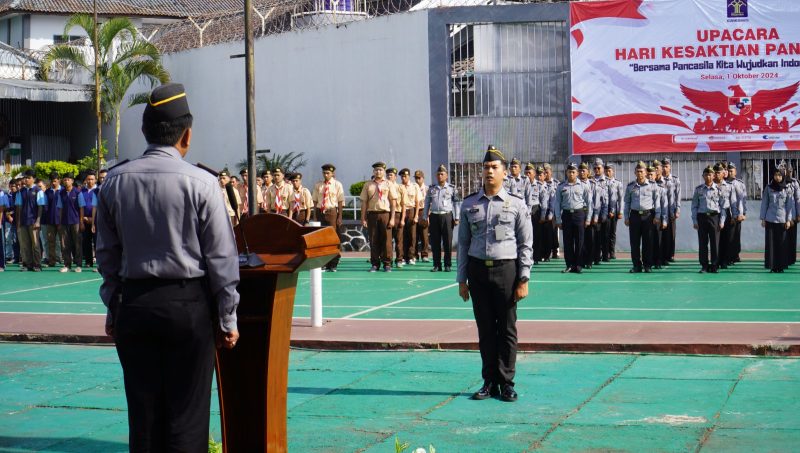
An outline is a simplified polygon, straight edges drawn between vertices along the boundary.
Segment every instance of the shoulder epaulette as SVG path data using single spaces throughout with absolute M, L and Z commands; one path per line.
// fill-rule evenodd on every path
M 122 166 L 131 161 L 129 160 L 131 159 L 124 159 L 124 160 L 114 165 L 107 170 L 109 170 Z
M 523 199 L 523 196 L 521 194 L 513 193 L 509 193 L 509 195 L 510 195 L 517 198 L 522 199 Z
M 469 194 L 464 197 L 465 201 L 468 197 L 469 198 L 478 194 L 480 192 L 476 191 L 474 192 Z
M 636 182 L 635 180 L 633 181 L 630 182 L 630 184 L 629 182 L 627 186 L 630 186 L 637 183 Z

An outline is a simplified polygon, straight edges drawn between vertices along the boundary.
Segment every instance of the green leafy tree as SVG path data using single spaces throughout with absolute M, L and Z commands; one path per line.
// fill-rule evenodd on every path
M 273 154 L 268 158 L 263 154 L 256 156 L 256 170 L 259 175 L 264 171 L 271 171 L 275 168 L 281 167 L 285 173 L 297 172 L 307 164 L 304 153 L 290 152 L 286 154 Z M 239 171 L 247 168 L 247 158 L 238 162 L 236 165 Z
M 81 173 L 87 170 L 93 169 L 97 169 L 98 156 L 98 152 L 97 148 L 92 148 L 87 156 L 77 160 L 76 164 L 78 168 L 78 172 Z M 101 146 L 101 167 L 104 167 L 106 165 L 106 161 L 105 157 L 109 154 L 106 146 L 106 142 L 104 139 Z
M 103 122 L 108 123 L 115 120 L 115 157 L 119 158 L 119 134 L 121 126 L 121 108 L 127 92 L 132 85 L 139 81 L 148 82 L 152 88 L 158 84 L 168 82 L 170 78 L 169 74 L 162 66 L 160 53 L 154 45 L 142 39 L 130 19 L 123 17 L 115 17 L 99 25 L 96 43 L 93 34 L 95 24 L 92 16 L 84 14 L 77 14 L 70 17 L 65 26 L 64 33 L 65 40 L 74 27 L 82 28 L 89 38 L 92 47 L 97 47 L 99 55 L 98 70 L 100 82 L 101 111 Z M 86 70 L 94 80 L 94 65 L 80 48 L 67 44 L 52 46 L 42 60 L 39 73 L 43 80 L 48 80 L 56 63 L 70 63 Z M 128 106 L 146 102 L 147 94 L 141 93 L 130 96 Z
M 68 173 L 72 174 L 74 178 L 78 172 L 78 166 L 64 161 L 52 160 L 54 161 L 42 162 L 38 162 L 33 166 L 36 173 L 36 177 L 43 179 L 49 179 L 51 173 L 55 171 L 61 176 Z

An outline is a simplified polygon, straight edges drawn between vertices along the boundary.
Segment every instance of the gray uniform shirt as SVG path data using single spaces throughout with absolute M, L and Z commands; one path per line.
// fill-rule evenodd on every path
M 528 184 L 526 189 L 525 196 L 526 205 L 531 208 L 538 206 L 542 209 L 546 209 L 547 202 L 546 200 L 550 197 L 546 195 L 547 190 L 542 183 L 538 181 L 533 182 Z
M 530 184 L 529 178 L 524 175 L 522 175 L 515 177 L 509 174 L 504 181 L 503 185 L 507 192 L 524 198 Z
M 609 206 L 608 213 L 615 216 L 622 212 L 623 212 L 624 188 L 622 182 L 614 178 L 608 178 L 609 192 Z
M 712 183 L 710 187 L 702 183 L 696 187 L 693 194 L 691 207 L 693 224 L 697 225 L 697 214 L 720 214 L 720 225 L 724 225 L 727 214 L 725 210 L 721 208 L 721 203 L 722 193 L 716 183 Z
M 663 177 L 666 183 L 667 190 L 668 190 L 671 202 L 669 215 L 671 218 L 676 216 L 680 213 L 681 191 L 681 184 L 680 179 L 676 176 L 671 174 L 668 176 Z
M 635 180 L 628 184 L 625 190 L 624 203 L 625 207 L 624 218 L 627 222 L 630 217 L 630 211 L 645 211 L 654 210 L 656 218 L 660 219 L 662 216 L 660 202 L 660 192 L 657 185 L 646 180 L 642 185 Z
M 228 332 L 237 329 L 236 309 L 240 300 L 236 288 L 239 282 L 238 256 L 233 232 L 219 188 L 218 182 L 211 174 L 184 161 L 176 148 L 151 145 L 141 157 L 111 169 L 102 185 L 97 210 L 97 238 L 96 251 L 98 266 L 104 279 L 99 294 L 107 307 L 121 289 L 123 279 L 145 279 L 149 278 L 180 279 L 207 278 L 212 298 L 217 305 L 221 330 Z
M 737 216 L 742 215 L 746 216 L 747 212 L 746 195 L 746 186 L 744 182 L 740 179 L 729 179 L 727 182 L 731 185 L 735 194 L 736 200 L 736 211 L 738 212 Z
M 669 218 L 672 212 L 671 206 L 672 202 L 671 197 L 672 195 L 670 190 L 668 189 L 666 181 L 662 178 L 661 180 L 655 180 L 654 182 L 659 188 L 660 192 L 660 196 L 661 216 L 659 219 L 663 225 L 669 222 Z
M 610 209 L 610 179 L 604 176 L 595 176 L 594 179 L 596 186 L 596 195 L 599 206 L 599 210 L 596 215 L 599 221 L 607 220 Z
M 717 184 L 720 190 L 721 194 L 720 202 L 720 206 L 723 211 L 730 209 L 733 216 L 734 217 L 738 216 L 738 204 L 735 192 L 734 187 L 726 181 L 722 179 L 722 182 Z
M 562 222 L 562 214 L 564 210 L 571 211 L 578 210 L 582 210 L 586 212 L 586 221 L 590 221 L 593 214 L 593 203 L 591 189 L 589 185 L 578 180 L 574 183 L 564 182 L 557 186 L 553 199 L 553 210 L 555 214 L 555 224 L 559 226 Z
M 458 232 L 457 265 L 457 282 L 467 283 L 467 273 L 468 257 L 484 260 L 517 259 L 517 278 L 530 277 L 530 270 L 532 263 L 532 226 L 524 200 L 517 196 L 509 194 L 503 187 L 494 197 L 487 196 L 482 190 L 465 198 L 460 209 L 464 221 L 460 222 Z
M 424 213 L 423 217 L 427 219 L 430 213 L 442 213 L 453 212 L 455 220 L 459 220 L 459 211 L 455 208 L 458 201 L 458 196 L 455 187 L 449 183 L 445 183 L 444 187 L 437 184 L 430 185 L 424 203 Z
M 792 192 L 788 186 L 784 189 L 779 191 L 772 190 L 768 185 L 763 192 L 760 213 L 760 219 L 772 223 L 785 223 L 795 217 L 795 201 Z

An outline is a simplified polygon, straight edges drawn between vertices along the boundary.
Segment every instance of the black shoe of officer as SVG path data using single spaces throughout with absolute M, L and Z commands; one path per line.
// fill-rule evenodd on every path
M 439 267 L 434 267 L 429 271 L 432 272 L 440 272 L 443 270 Z
M 572 272 L 574 273 L 581 274 L 582 272 L 582 267 L 580 266 L 576 266 L 572 268 Z
M 720 269 L 727 269 L 728 267 L 728 265 L 724 263 L 719 266 Z
M 707 271 L 709 270 L 705 267 L 702 267 L 699 271 L 698 273 L 702 273 L 701 274 L 709 272 Z
M 444 271 L 446 272 L 450 272 L 452 271 L 451 266 L 445 266 Z
M 714 274 L 718 273 L 718 269 L 717 266 L 711 266 L 708 271 L 710 273 L 714 273 Z
M 568 273 L 572 271 L 572 268 L 568 267 L 567 267 L 560 272 L 562 273 Z
M 484 400 L 497 395 L 500 393 L 499 386 L 488 381 L 485 381 L 482 387 L 476 392 L 472 395 L 471 399 L 476 400 Z
M 505 384 L 502 389 L 500 396 L 501 399 L 506 402 L 514 402 L 518 400 L 518 395 L 513 386 L 508 384 Z
M 644 273 L 650 273 L 652 272 L 652 268 L 650 267 L 645 267 L 644 269 Z
M 630 269 L 629 273 L 640 273 L 642 272 L 642 268 L 637 267 L 633 267 L 635 268 Z

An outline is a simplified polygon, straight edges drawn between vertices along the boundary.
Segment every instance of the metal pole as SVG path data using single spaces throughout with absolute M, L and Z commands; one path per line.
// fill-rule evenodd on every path
M 246 90 L 246 119 L 247 141 L 248 185 L 248 210 L 251 215 L 255 215 L 258 211 L 257 199 L 256 168 L 256 152 L 255 109 L 255 91 L 254 60 L 252 16 L 252 0 L 244 0 L 245 40 L 245 58 L 246 70 L 245 74 Z
M 311 304 L 310 317 L 312 327 L 322 327 L 323 323 L 322 304 L 322 269 L 318 267 L 310 270 L 310 282 Z M 308 225 L 317 227 L 321 226 L 320 221 L 310 221 Z
M 100 85 L 99 64 L 98 29 L 97 0 L 93 0 L 93 18 L 94 22 L 93 29 L 94 66 L 95 84 L 95 109 L 97 124 L 97 142 L 96 147 L 98 155 L 97 158 L 97 171 L 99 172 L 102 167 L 102 123 L 100 103 Z

